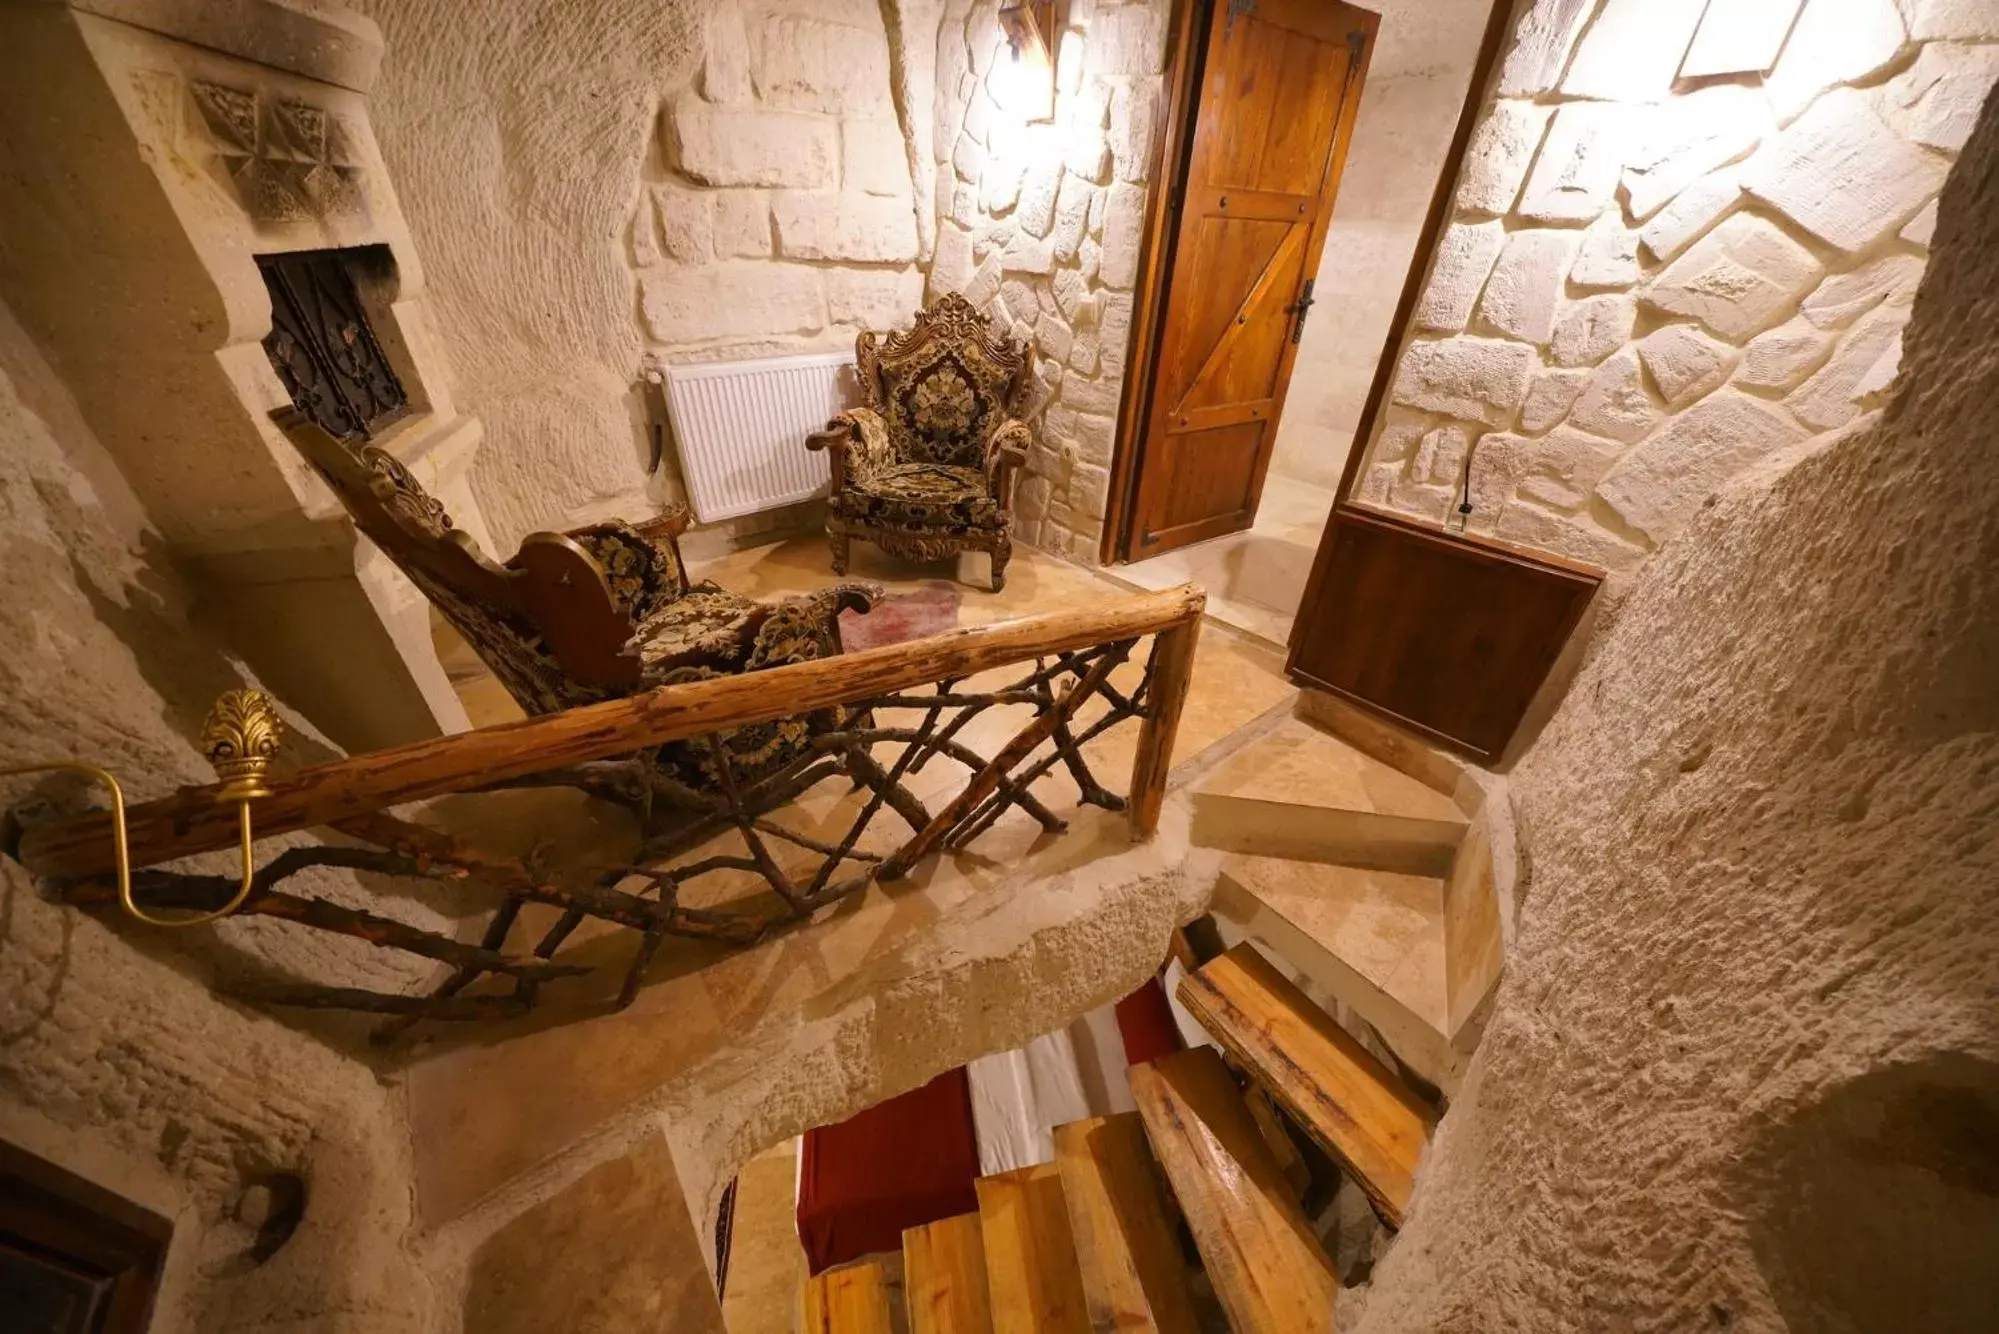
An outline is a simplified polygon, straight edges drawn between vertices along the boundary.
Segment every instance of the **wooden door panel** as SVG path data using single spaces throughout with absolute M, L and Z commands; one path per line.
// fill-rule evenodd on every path
M 1209 17 L 1206 61 L 1165 281 L 1161 328 L 1146 405 L 1125 555 L 1137 558 L 1246 527 L 1253 518 L 1296 353 L 1298 299 L 1316 273 L 1376 16 L 1336 0 L 1215 0 Z
M 1235 530 L 1254 509 L 1254 477 L 1242 467 L 1242 460 L 1260 448 L 1268 424 L 1261 422 L 1225 424 L 1214 428 L 1173 432 L 1161 437 L 1157 468 L 1148 468 L 1147 481 L 1158 486 L 1158 494 L 1149 498 L 1157 515 L 1155 531 L 1178 545 Z
M 1229 132 L 1219 138 L 1213 156 L 1201 164 L 1203 179 L 1213 184 L 1307 196 L 1318 194 L 1339 111 L 1350 55 L 1343 26 L 1332 40 L 1318 39 L 1252 14 L 1237 16 L 1222 73 L 1225 90 L 1242 113 L 1231 117 Z
M 1199 219 L 1184 250 L 1193 271 L 1204 275 L 1199 284 L 1182 284 L 1169 305 L 1169 319 L 1178 331 L 1162 381 L 1180 387 L 1172 406 L 1177 409 L 1200 382 L 1208 366 L 1238 327 L 1238 320 L 1294 229 L 1284 222 L 1233 219 L 1225 216 Z
M 1223 307 L 1218 300 L 1189 314 L 1213 334 L 1211 342 L 1187 341 L 1188 356 L 1200 355 L 1198 370 L 1181 378 L 1185 389 L 1171 410 L 1177 416 L 1191 409 L 1269 398 L 1275 391 L 1283 342 L 1288 338 L 1291 316 L 1286 307 L 1303 261 L 1300 231 L 1280 223 L 1225 220 L 1205 221 L 1204 230 L 1218 234 L 1218 249 L 1226 249 L 1227 233 L 1257 230 L 1263 238 L 1277 237 L 1278 247 L 1261 264 L 1245 295 L 1240 287 L 1216 286 L 1209 291 L 1241 297 L 1239 306 Z
M 1324 572 L 1300 614 L 1289 669 L 1294 679 L 1338 694 L 1491 765 L 1502 756 L 1603 577 L 1599 570 L 1477 539 L 1459 537 L 1398 517 L 1343 506 L 1335 511 L 1325 541 L 1331 545 Z

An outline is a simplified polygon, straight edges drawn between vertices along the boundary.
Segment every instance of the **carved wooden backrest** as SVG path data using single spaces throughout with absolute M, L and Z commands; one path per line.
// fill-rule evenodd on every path
M 912 329 L 881 338 L 867 331 L 857 339 L 857 367 L 867 404 L 885 417 L 898 461 L 980 467 L 986 433 L 1004 417 L 1019 415 L 1027 392 L 1031 359 L 1028 348 L 999 329 L 961 295 L 952 292 L 917 314 Z
M 567 536 L 545 533 L 530 535 L 513 561 L 502 567 L 486 557 L 399 461 L 378 446 L 342 443 L 292 409 L 278 415 L 288 437 L 331 488 L 359 529 L 400 569 L 463 636 L 529 714 L 548 713 L 617 696 L 638 684 L 638 659 L 625 648 L 633 623 L 589 552 Z

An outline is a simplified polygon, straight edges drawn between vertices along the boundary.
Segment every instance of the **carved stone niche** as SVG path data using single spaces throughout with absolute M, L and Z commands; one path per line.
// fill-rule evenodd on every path
M 272 689 L 348 749 L 374 748 L 468 726 L 432 647 L 428 604 L 364 539 L 271 418 L 291 400 L 262 343 L 272 331 L 273 297 L 259 261 L 334 248 L 367 258 L 355 274 L 356 295 L 408 407 L 372 439 L 407 465 L 476 540 L 492 545 L 466 478 L 482 436 L 478 419 L 457 413 L 424 298 L 422 269 L 369 123 L 368 93 L 380 64 L 381 38 L 373 22 L 332 4 L 277 0 L 34 0 L 0 6 L 0 297 L 51 358 L 175 557 L 192 568 L 232 645 Z

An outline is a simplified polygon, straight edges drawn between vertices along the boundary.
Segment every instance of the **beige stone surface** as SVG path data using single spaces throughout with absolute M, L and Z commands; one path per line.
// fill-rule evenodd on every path
M 1414 313 L 1417 327 L 1459 333 L 1466 328 L 1487 279 L 1507 239 L 1503 222 L 1493 221 L 1453 224 L 1440 238 L 1429 281 Z
M 1226 860 L 1222 873 L 1436 1031 L 1444 1032 L 1450 1018 L 1445 973 L 1442 880 L 1434 878 L 1279 858 L 1237 855 Z M 1292 963 L 1309 969 L 1309 960 L 1293 958 Z
M 1899 228 L 1938 191 L 1948 164 L 1927 149 L 1899 137 L 1883 122 L 1865 93 L 1844 89 L 1818 101 L 1746 168 L 1742 186 L 1820 239 L 1849 253 L 1861 253 L 1888 232 Z
M 738 1175 L 729 1269 L 722 1307 L 728 1334 L 793 1334 L 809 1267 L 797 1232 L 796 1199 L 799 1146 L 796 1140 L 786 1140 L 744 1164 Z
M 1566 276 L 1576 254 L 1577 234 L 1569 229 L 1529 228 L 1510 232 L 1486 282 L 1479 309 L 1481 329 L 1536 344 L 1547 344 L 1552 334 Z
M 919 1021 L 928 997 L 952 993 L 965 1005 L 1019 969 L 1038 969 L 1036 950 L 1102 950 L 1137 971 L 1115 977 L 1084 967 L 1036 1001 L 1020 1040 L 1048 1031 L 1096 1002 L 1061 1011 L 1086 991 L 1107 1000 L 1125 994 L 1158 962 L 1168 918 L 1189 888 L 1170 848 L 1129 848 L 1120 815 L 1076 811 L 1070 835 L 1047 836 L 1033 820 L 1009 818 L 972 848 L 918 868 L 905 882 L 876 886 L 754 950 L 725 955 L 690 942 L 669 942 L 634 1006 L 609 1012 L 604 987 L 590 982 L 550 999 L 550 1012 L 488 1032 L 478 1044 L 448 1044 L 410 1071 L 407 1085 L 419 1152 L 418 1207 L 431 1227 L 495 1210 L 573 1144 L 669 1102 L 697 1116 L 730 1147 L 700 1152 L 747 1155 L 812 1124 L 839 1119 L 895 1090 L 863 1095 L 860 1075 L 832 1077 L 821 1064 L 834 1053 L 778 1058 L 775 1051 L 835 1030 L 857 1043 L 873 1022 L 919 1025 L 927 1038 L 876 1070 L 894 1081 L 935 1057 L 940 1062 L 912 1086 L 961 1059 L 1013 1043 L 993 1042 L 988 1022 L 949 1009 Z M 1277 651 L 1211 627 L 1202 634 L 1175 755 L 1189 759 L 1292 697 Z M 1087 605 L 1127 594 L 1091 572 L 1023 551 L 999 596 L 966 589 L 959 619 L 968 624 Z M 824 585 L 824 541 L 813 537 L 740 551 L 696 570 L 735 592 L 762 598 Z M 839 838 L 857 800 L 829 784 L 784 813 L 803 833 Z M 782 1094 L 789 1128 L 718 1091 L 732 1081 L 794 1077 L 806 1081 Z M 1123 789 L 1134 752 L 1135 730 L 1127 725 L 1093 742 L 1088 753 L 1106 784 Z M 907 591 L 938 572 L 856 548 L 852 574 Z M 989 754 L 1026 720 L 1017 706 L 989 711 L 962 738 Z M 936 804 L 962 784 L 963 770 L 941 763 L 921 774 L 918 794 Z M 585 933 L 569 948 L 615 967 L 630 942 Z M 883 817 L 862 847 L 883 852 L 908 833 L 900 821 Z M 906 1006 L 871 1020 L 874 988 L 903 986 Z M 683 1159 L 690 1190 L 699 1198 L 722 1182 L 694 1181 Z M 1128 689 L 1142 667 L 1133 662 L 1112 679 Z M 525 825 L 510 831 L 525 847 L 543 836 Z M 702 1172 L 721 1172 L 733 1164 L 708 1155 Z M 935 1045 L 939 1030 L 954 1027 L 948 1046 Z M 984 961 L 962 973 L 967 953 Z M 997 686 L 1003 673 L 972 683 Z M 1074 798 L 1050 797 L 1064 811 Z
M 940 173 L 953 173 L 965 186 L 937 194 L 938 261 L 929 272 L 928 292 L 958 291 L 1036 347 L 1036 411 L 1042 410 L 1046 448 L 1036 452 L 1016 492 L 1016 541 L 1091 565 L 1097 562 L 1105 508 L 1112 419 L 1123 389 L 1132 301 L 1156 143 L 1156 111 L 1169 21 L 1164 0 L 1071 8 L 1054 70 L 1011 58 L 990 0 L 948 0 L 938 28 L 934 155 Z M 1070 467 L 1065 450 L 1084 460 Z
M 1533 0 L 1521 4 L 1459 178 L 1443 245 L 1417 299 L 1419 330 L 1458 337 L 1407 337 L 1396 355 L 1394 401 L 1434 418 L 1412 436 L 1385 413 L 1361 448 L 1357 493 L 1364 501 L 1440 526 L 1456 513 L 1448 489 L 1409 470 L 1413 443 L 1445 416 L 1463 425 L 1477 458 L 1468 529 L 1629 571 L 1653 542 L 1595 498 L 1575 505 L 1575 488 L 1514 462 L 1526 456 L 1518 442 L 1566 424 L 1631 446 L 1696 408 L 1726 379 L 1773 403 L 1786 429 L 1829 430 L 1885 400 L 1901 368 L 1887 322 L 1865 323 L 1871 309 L 1902 309 L 1935 235 L 1935 194 L 1999 62 L 1999 36 L 1979 0 L 1774 0 L 1731 6 L 1616 0 Z M 1553 229 L 1576 235 L 1552 328 L 1542 329 L 1543 306 L 1492 293 L 1499 248 Z M 1690 516 L 1684 497 L 1624 498 L 1659 515 Z M 1525 389 L 1516 394 L 1506 360 L 1524 352 Z M 1646 482 L 1677 487 L 1695 470 Z M 1481 428 L 1507 447 L 1487 454 Z M 1733 456 L 1745 468 L 1761 455 L 1747 448 Z M 1465 331 L 1494 336 L 1490 345 L 1467 342 Z M 1479 300 L 1502 311 L 1497 321 L 1479 313 Z M 1328 453 L 1351 447 L 1333 434 Z M 1689 319 L 1702 329 L 1664 331 Z
M 1563 93 L 1574 97 L 1648 101 L 1666 96 L 1706 6 L 1699 0 L 1604 0 L 1574 53 L 1560 87 Z
M 724 1334 L 725 1324 L 702 1258 L 705 1244 L 686 1212 L 670 1148 L 656 1132 L 520 1214 L 485 1240 L 472 1257 L 464 1317 L 466 1329 L 488 1334 L 538 1334 L 557 1329 L 589 1330 L 596 1334 Z
M 1398 815 L 1414 819 L 1461 822 L 1461 813 L 1447 796 L 1302 719 L 1293 719 L 1243 749 L 1200 781 L 1198 791 L 1252 799 Z
M 411 1225 L 406 1124 L 372 1070 L 321 1040 L 353 1036 L 353 1026 L 294 1024 L 219 1000 L 210 987 L 256 969 L 354 985 L 405 988 L 428 974 L 386 967 L 358 942 L 304 941 L 257 921 L 232 921 L 175 938 L 54 905 L 16 862 L 3 860 L 0 879 L 0 1138 L 168 1218 L 175 1226 L 152 1328 L 162 1334 L 288 1326 L 321 1334 L 429 1334 L 435 1313 L 432 1281 L 404 1247 Z M 216 692 L 255 680 L 192 620 L 195 593 L 71 394 L 4 305 L 0 308 L 0 547 L 11 575 L 0 595 L 0 767 L 72 758 L 111 769 L 132 801 L 150 799 L 211 776 L 191 741 Z M 246 1259 L 255 1234 L 233 1217 L 239 1195 L 266 1173 L 295 1173 L 309 1181 L 312 1205 L 291 1240 L 260 1266 Z M 10 777 L 0 784 L 0 804 L 31 820 L 103 799 L 95 790 L 61 777 Z M 292 881 L 293 889 L 353 904 L 365 898 L 351 877 L 320 872 Z M 292 754 L 316 759 L 329 753 L 308 727 L 293 734 Z M 398 904 L 385 910 L 436 927 L 441 919 Z M 203 869 L 224 870 L 228 857 L 206 859 Z
M 1815 283 L 1823 269 L 1812 253 L 1765 219 L 1740 213 L 1728 219 L 1660 273 L 1644 291 L 1644 300 L 1664 311 L 1699 319 L 1717 334 L 1740 342 L 1787 317 L 1799 297 Z
M 1528 377 L 1538 363 L 1532 347 L 1502 339 L 1466 337 L 1416 344 L 1406 351 L 1393 388 L 1395 401 L 1414 407 L 1498 426 L 1508 419 L 1525 395 Z
M 1991 665 L 1999 653 L 1999 562 L 1992 559 L 1999 486 L 1985 427 L 1999 402 L 1999 371 L 1988 351 L 1999 283 L 1999 117 L 1987 113 L 1945 195 L 1933 258 L 1907 334 L 1908 375 L 1894 407 L 1744 477 L 1677 533 L 1643 570 L 1563 706 L 1512 776 L 1533 872 L 1496 1009 L 1470 1073 L 1430 1147 L 1407 1224 L 1380 1264 L 1354 1328 L 1364 1333 L 1488 1331 L 1497 1312 L 1519 1329 L 1592 1328 L 1606 1316 L 1629 1328 L 1974 1330 L 1997 1305 L 1994 1202 L 1950 1143 L 1989 1144 L 1999 1123 L 1999 1036 L 1990 1019 L 1999 955 L 1991 914 L 1999 711 Z

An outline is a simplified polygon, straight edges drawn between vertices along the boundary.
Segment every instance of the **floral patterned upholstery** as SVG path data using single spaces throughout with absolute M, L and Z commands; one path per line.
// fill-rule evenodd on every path
M 925 463 L 899 463 L 881 466 L 843 494 L 838 502 L 842 512 L 877 526 L 897 527 L 915 531 L 938 529 L 956 532 L 997 525 L 999 508 L 984 473 L 977 468 Z
M 826 430 L 808 439 L 808 448 L 831 450 L 835 458 L 828 524 L 835 573 L 845 571 L 849 540 L 856 535 L 898 555 L 934 560 L 968 548 L 992 552 L 994 589 L 1002 588 L 1011 546 L 1011 493 L 1014 474 L 1024 462 L 1031 434 L 1021 420 L 1031 363 L 1030 350 L 999 330 L 958 294 L 949 294 L 919 314 L 909 332 L 880 337 L 868 331 L 857 339 L 857 363 L 864 406 L 837 415 Z
M 614 596 L 634 619 L 641 619 L 677 599 L 688 590 L 688 582 L 674 541 L 658 542 L 646 537 L 630 524 L 616 521 L 572 531 L 568 534 L 594 558 L 601 567 Z
M 358 526 L 454 626 L 528 714 L 540 715 L 600 702 L 654 686 L 811 660 L 841 652 L 837 620 L 844 609 L 867 610 L 882 594 L 878 585 L 850 583 L 775 602 L 759 602 L 704 583 L 690 587 L 675 536 L 686 521 L 684 510 L 641 528 L 625 523 L 598 524 L 569 534 L 532 534 L 504 567 L 487 558 L 394 456 L 374 445 L 349 446 L 294 413 L 279 416 L 289 437 L 336 493 Z M 817 726 L 814 715 L 731 733 L 724 744 L 752 771 L 792 755 Z M 715 777 L 713 751 L 701 747 L 702 759 L 668 760 L 691 784 L 704 785 Z

